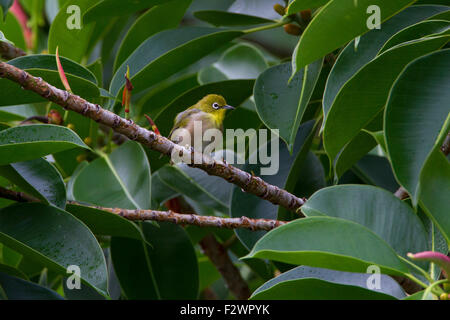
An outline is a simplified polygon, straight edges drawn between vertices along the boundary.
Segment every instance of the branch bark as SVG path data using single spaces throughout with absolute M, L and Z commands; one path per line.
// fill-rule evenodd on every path
M 245 282 L 236 266 L 234 265 L 224 247 L 215 239 L 214 235 L 209 234 L 200 241 L 200 245 L 203 249 L 204 253 L 212 262 L 215 265 L 229 287 L 230 292 L 239 300 L 247 300 L 250 296 L 250 291 L 246 282 Z
M 60 105 L 65 109 L 79 113 L 111 128 L 115 131 L 156 151 L 168 156 L 175 154 L 190 159 L 190 166 L 201 169 L 211 175 L 220 177 L 238 186 L 244 191 L 253 194 L 274 204 L 279 205 L 291 211 L 300 213 L 300 208 L 307 199 L 298 197 L 276 186 L 269 184 L 258 177 L 230 165 L 224 161 L 215 160 L 208 156 L 176 144 L 166 138 L 139 126 L 134 123 L 100 107 L 99 105 L 91 103 L 78 96 L 57 88 L 38 78 L 31 75 L 25 71 L 0 61 L 0 77 L 8 79 L 17 83 L 27 90 L 33 91 L 48 100 Z
M 2 41 L 0 41 L 0 55 L 3 59 L 8 60 L 16 58 L 21 56 L 25 56 L 26 54 L 23 50 L 14 46 L 9 43 Z
M 40 200 L 32 196 L 22 192 L 19 192 L 0 187 L 0 198 L 2 198 L 12 200 L 18 202 L 39 202 Z

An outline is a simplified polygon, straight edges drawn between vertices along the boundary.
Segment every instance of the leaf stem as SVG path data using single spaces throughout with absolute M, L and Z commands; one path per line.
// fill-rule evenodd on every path
M 400 260 L 401 259 L 417 270 L 431 283 L 434 281 L 427 272 L 418 266 L 407 259 L 399 255 Z M 425 287 L 426 289 L 427 285 L 422 283 L 422 284 L 416 281 L 417 283 Z M 419 281 L 421 280 L 419 280 L 414 277 L 414 278 Z M 410 279 L 414 281 L 415 281 L 414 279 Z
M 275 23 L 262 26 L 249 29 L 243 30 L 244 33 L 248 34 L 261 31 L 267 30 L 279 27 L 289 23 L 292 22 L 292 19 L 288 17 L 286 17 L 282 19 Z
M 433 283 L 429 286 L 426 289 L 422 297 L 422 301 L 423 300 L 427 297 L 428 294 L 432 292 L 437 295 L 439 296 L 440 294 L 444 292 L 440 287 L 436 287 L 439 285 L 449 281 L 448 279 L 442 279 L 444 280 L 440 280 Z M 438 290 L 435 290 L 435 288 L 438 288 Z M 433 291 L 434 289 L 434 293 Z

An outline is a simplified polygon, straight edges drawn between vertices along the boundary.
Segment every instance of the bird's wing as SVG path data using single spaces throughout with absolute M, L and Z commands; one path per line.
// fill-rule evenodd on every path
M 203 112 L 199 109 L 195 108 L 191 108 L 179 113 L 176 117 L 174 121 L 174 125 L 170 132 L 168 136 L 170 140 L 172 134 L 176 129 L 180 128 L 183 121 L 192 116 L 200 112 Z

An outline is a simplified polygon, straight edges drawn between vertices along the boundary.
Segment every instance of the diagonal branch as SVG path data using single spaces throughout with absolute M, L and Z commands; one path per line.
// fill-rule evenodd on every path
M 68 110 L 74 111 L 112 128 L 115 131 L 152 149 L 165 155 L 178 154 L 183 160 L 186 156 L 191 162 L 190 166 L 201 169 L 211 175 L 220 177 L 238 186 L 244 191 L 260 197 L 274 204 L 279 205 L 291 211 L 300 213 L 300 207 L 305 203 L 306 199 L 298 197 L 276 186 L 269 184 L 258 177 L 230 165 L 224 161 L 215 160 L 208 156 L 192 150 L 187 149 L 174 143 L 166 138 L 141 127 L 136 124 L 102 108 L 98 105 L 89 102 L 78 96 L 57 88 L 38 78 L 31 75 L 25 71 L 0 61 L 0 78 L 6 78 L 19 84 L 25 89 L 30 90 Z

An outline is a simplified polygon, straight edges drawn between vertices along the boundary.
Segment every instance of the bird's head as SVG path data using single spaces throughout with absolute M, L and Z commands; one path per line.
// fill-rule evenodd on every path
M 222 121 L 225 115 L 226 110 L 230 109 L 234 109 L 234 107 L 227 105 L 226 100 L 221 95 L 213 94 L 209 94 L 204 97 L 196 103 L 195 107 L 201 110 L 214 116 L 218 122 Z

